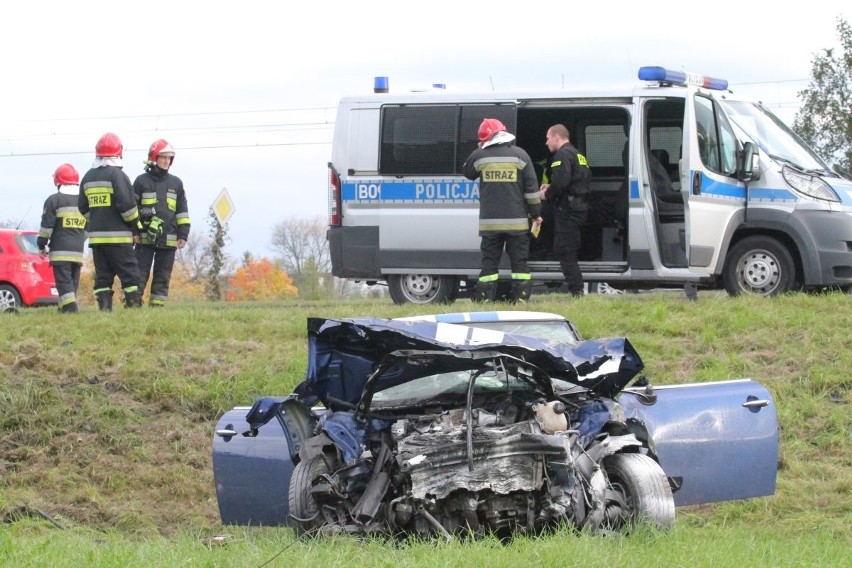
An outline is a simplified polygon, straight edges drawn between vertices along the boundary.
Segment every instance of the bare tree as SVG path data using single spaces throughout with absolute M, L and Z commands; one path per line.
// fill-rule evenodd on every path
M 331 263 L 326 234 L 325 219 L 319 215 L 311 218 L 289 218 L 275 225 L 273 230 L 272 247 L 279 255 L 283 267 L 293 280 L 300 292 L 301 298 L 317 298 L 334 294 L 334 283 L 331 274 Z
M 192 231 L 187 239 L 186 246 L 178 251 L 176 261 L 184 270 L 190 281 L 201 281 L 205 279 L 210 269 L 212 262 L 209 252 L 211 244 L 211 238 L 197 231 Z

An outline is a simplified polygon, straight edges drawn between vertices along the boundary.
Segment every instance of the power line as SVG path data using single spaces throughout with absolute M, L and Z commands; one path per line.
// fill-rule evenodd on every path
M 181 147 L 180 151 L 195 150 L 220 149 L 256 148 L 265 147 L 298 146 L 323 145 L 330 145 L 331 141 L 325 142 L 292 142 L 270 143 L 241 144 L 221 145 L 213 145 Z M 69 151 L 41 152 L 0 154 L 0 158 L 32 157 L 66 155 L 72 155 L 91 154 L 92 150 L 78 151 Z M 136 149 L 125 149 L 125 151 L 132 152 L 147 152 L 148 147 Z
M 325 130 L 334 126 L 334 122 L 310 122 L 306 123 L 251 124 L 184 127 L 160 128 L 149 128 L 129 130 L 122 130 L 122 136 L 155 132 L 184 133 L 191 134 L 195 132 L 205 132 L 212 135 L 231 133 L 261 132 L 265 133 L 278 132 L 318 131 Z M 73 137 L 93 136 L 97 134 L 92 131 L 74 131 L 76 132 L 24 134 L 5 138 L 6 143 L 21 140 L 30 140 L 42 138 Z
M 176 113 L 131 115 L 80 117 L 66 117 L 46 118 L 24 119 L 16 122 L 51 122 L 74 121 L 99 120 L 126 120 L 189 117 L 244 114 L 276 113 L 289 112 L 336 111 L 337 107 L 314 107 L 294 108 L 247 110 L 219 111 L 196 112 L 190 113 Z

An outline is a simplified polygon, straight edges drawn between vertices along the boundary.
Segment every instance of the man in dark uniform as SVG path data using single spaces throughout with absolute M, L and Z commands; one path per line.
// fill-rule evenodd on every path
M 149 305 L 153 307 L 163 306 L 166 302 L 177 249 L 181 249 L 185 246 L 190 230 L 190 221 L 185 193 L 182 180 L 168 172 L 175 158 L 174 148 L 166 140 L 160 139 L 150 145 L 145 171 L 135 179 L 133 187 L 137 200 L 142 227 L 141 242 L 136 251 L 140 272 L 140 289 L 144 292 L 150 273 L 152 277 Z
M 78 211 L 79 174 L 71 164 L 62 164 L 55 171 L 53 177 L 57 192 L 50 195 L 45 201 L 37 243 L 42 257 L 49 257 L 59 297 L 59 311 L 67 313 L 79 312 L 76 296 L 79 285 L 86 235 L 86 218 Z
M 548 128 L 546 139 L 546 145 L 553 154 L 549 183 L 541 184 L 540 196 L 554 205 L 556 213 L 554 252 L 558 260 L 569 291 L 575 297 L 582 297 L 584 290 L 582 273 L 579 268 L 578 257 L 581 241 L 581 228 L 588 214 L 589 186 L 590 171 L 585 157 L 570 144 L 568 129 L 561 123 Z
M 494 301 L 496 297 L 499 265 L 504 248 L 509 258 L 512 274 L 512 300 L 516 302 L 529 300 L 532 290 L 532 282 L 528 267 L 530 226 L 529 219 L 540 226 L 541 220 L 540 211 L 541 205 L 534 165 L 528 154 L 522 149 L 514 145 L 515 136 L 507 132 L 505 126 L 497 119 L 485 118 L 478 130 L 479 145 L 464 162 L 463 173 L 470 180 L 479 179 L 480 206 L 479 217 L 479 234 L 481 238 L 482 266 L 479 278 L 474 291 L 473 301 Z
M 138 266 L 133 246 L 139 243 L 138 212 L 135 196 L 130 179 L 122 169 L 123 146 L 118 136 L 112 133 L 106 133 L 96 143 L 96 158 L 91 169 L 81 179 L 78 205 L 80 212 L 87 217 L 89 242 L 95 267 L 94 291 L 100 311 L 112 311 L 113 287 L 116 275 L 120 279 L 126 307 L 141 307 L 141 292 L 139 288 Z

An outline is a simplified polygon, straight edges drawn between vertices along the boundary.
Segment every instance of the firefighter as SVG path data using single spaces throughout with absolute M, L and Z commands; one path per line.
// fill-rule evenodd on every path
M 492 301 L 496 299 L 499 266 L 504 248 L 510 260 L 512 284 L 512 302 L 527 301 L 531 296 L 532 282 L 528 267 L 530 227 L 528 219 L 533 218 L 535 225 L 540 225 L 542 220 L 540 214 L 541 206 L 534 164 L 526 151 L 514 145 L 515 138 L 498 119 L 485 118 L 478 129 L 479 145 L 464 162 L 463 171 L 465 177 L 472 180 L 479 179 L 480 202 L 479 219 L 479 234 L 481 238 L 482 267 L 472 298 L 476 301 Z
M 78 313 L 78 306 L 76 296 L 79 285 L 86 235 L 86 220 L 78 208 L 79 182 L 79 172 L 70 164 L 62 164 L 54 171 L 53 180 L 57 191 L 49 196 L 44 203 L 37 243 L 41 256 L 49 258 L 59 296 L 59 311 L 66 313 Z
M 190 221 L 184 188 L 181 179 L 169 172 L 175 156 L 174 148 L 166 140 L 160 139 L 151 144 L 145 164 L 145 172 L 136 178 L 133 185 L 140 213 L 141 231 L 141 242 L 136 251 L 141 277 L 141 291 L 145 289 L 153 267 L 149 303 L 151 307 L 163 306 L 168 296 L 170 280 L 177 250 L 184 248 L 190 231 Z
M 123 145 L 115 133 L 106 133 L 96 143 L 96 157 L 91 169 L 81 179 L 78 207 L 88 220 L 88 237 L 95 268 L 94 291 L 100 311 L 112 311 L 113 290 L 112 286 L 117 275 L 124 295 L 125 307 L 141 307 L 141 292 L 139 286 L 138 266 L 133 246 L 139 242 L 139 216 L 131 181 L 122 168 Z

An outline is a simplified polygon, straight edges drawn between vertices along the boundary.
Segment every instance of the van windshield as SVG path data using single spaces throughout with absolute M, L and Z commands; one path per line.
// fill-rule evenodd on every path
M 812 151 L 802 139 L 778 118 L 761 105 L 747 102 L 731 101 L 721 101 L 728 117 L 738 130 L 757 145 L 761 151 L 776 160 L 798 168 L 804 171 L 815 171 L 825 174 L 833 174 L 830 167 Z

